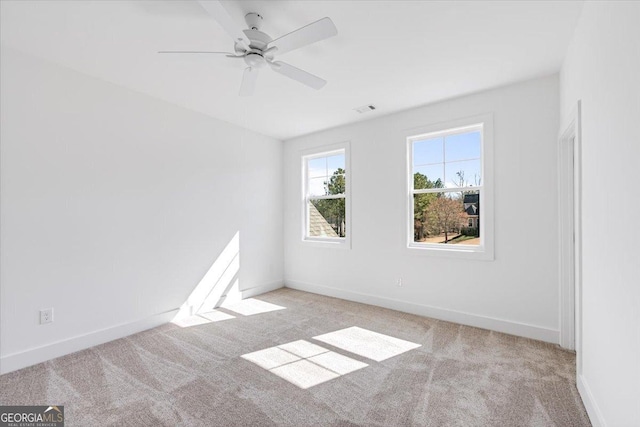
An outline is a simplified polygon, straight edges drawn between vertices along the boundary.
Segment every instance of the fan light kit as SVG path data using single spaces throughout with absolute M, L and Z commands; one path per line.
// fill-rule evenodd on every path
M 181 54 L 196 55 L 221 54 L 233 60 L 242 59 L 247 66 L 244 71 L 240 91 L 240 96 L 248 96 L 253 94 L 257 77 L 260 69 L 267 67 L 283 75 L 317 90 L 325 86 L 327 82 L 314 75 L 286 63 L 274 60 L 275 55 L 280 55 L 293 50 L 328 38 L 337 35 L 337 30 L 330 18 L 326 17 L 298 29 L 275 39 L 260 30 L 263 18 L 259 13 L 247 13 L 244 19 L 249 29 L 241 30 L 218 0 L 199 2 L 203 7 L 234 40 L 234 52 L 192 51 L 159 51 L 163 54 Z

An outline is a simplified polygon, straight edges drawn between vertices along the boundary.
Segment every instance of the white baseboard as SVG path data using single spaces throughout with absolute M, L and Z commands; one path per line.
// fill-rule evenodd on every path
M 180 309 L 175 309 L 130 323 L 123 324 L 86 334 L 20 352 L 9 354 L 0 358 L 0 374 L 4 374 L 85 349 L 156 327 L 171 321 Z M 282 280 L 265 284 L 241 291 L 241 299 L 249 298 L 284 287 Z
M 591 422 L 593 427 L 606 427 L 606 423 L 598 406 L 594 399 L 590 388 L 583 375 L 577 375 L 577 381 L 576 379 L 577 388 L 584 404 L 586 410 Z
M 241 291 L 242 299 L 250 298 L 255 296 L 276 290 L 284 287 L 283 281 L 278 281 L 272 282 Z
M 398 300 L 318 285 L 292 280 L 285 280 L 285 287 L 299 290 L 338 298 L 387 308 L 418 315 L 476 327 L 557 344 L 559 343 L 559 331 L 522 323 L 507 320 L 488 317 L 469 313 Z
M 0 358 L 0 375 L 27 367 L 88 348 L 159 326 L 172 320 L 177 313 L 179 309 L 174 309 L 144 319 L 107 328 L 56 342 L 39 347 L 7 355 Z

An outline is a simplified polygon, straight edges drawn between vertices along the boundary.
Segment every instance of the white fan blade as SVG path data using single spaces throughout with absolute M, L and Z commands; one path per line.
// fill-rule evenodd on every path
M 337 29 L 330 18 L 326 17 L 319 20 L 278 38 L 269 43 L 269 48 L 274 46 L 278 48 L 277 53 L 280 54 L 305 46 L 330 37 L 337 35 Z
M 242 96 L 250 96 L 254 93 L 256 81 L 258 73 L 258 68 L 247 67 L 244 71 L 241 85 L 239 94 Z
M 245 47 L 249 46 L 250 42 L 240 27 L 237 25 L 219 0 L 208 0 L 210 1 L 201 0 L 199 2 L 202 6 L 222 27 L 233 39 L 236 42 L 244 43 Z
M 286 63 L 279 61 L 269 63 L 272 69 L 277 72 L 308 86 L 314 89 L 318 90 L 325 86 L 327 82 L 324 80 L 314 75 Z
M 236 56 L 233 53 L 229 52 L 225 52 L 203 51 L 158 51 L 158 53 L 163 54 L 220 54 Z

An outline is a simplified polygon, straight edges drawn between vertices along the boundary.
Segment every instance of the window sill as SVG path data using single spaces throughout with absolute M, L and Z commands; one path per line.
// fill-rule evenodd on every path
M 410 243 L 406 248 L 409 253 L 413 255 L 426 256 L 446 257 L 448 258 L 467 259 L 489 261 L 494 261 L 494 256 L 493 251 L 488 250 L 485 246 L 474 246 L 454 245 L 458 247 L 439 247 L 443 245 L 418 244 Z
M 305 246 L 325 248 L 338 249 L 351 249 L 350 239 L 344 238 L 303 238 L 301 243 Z

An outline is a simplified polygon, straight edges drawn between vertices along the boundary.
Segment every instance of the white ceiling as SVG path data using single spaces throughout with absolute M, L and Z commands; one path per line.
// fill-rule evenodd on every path
M 277 138 L 284 139 L 518 81 L 558 72 L 582 6 L 582 1 L 514 1 L 432 2 L 422 1 L 228 1 L 223 5 L 244 29 L 243 15 L 253 11 L 265 16 L 262 30 L 274 38 L 325 16 L 331 17 L 338 29 L 338 36 L 276 58 L 324 78 L 329 82 L 322 90 L 316 91 L 266 69 L 261 72 L 255 95 L 249 99 L 237 96 L 244 62 L 215 56 L 187 59 L 156 54 L 157 50 L 232 50 L 232 41 L 196 1 L 1 1 L 1 44 L 51 60 L 85 73 Z M 352 109 L 371 102 L 379 108 L 375 112 L 360 114 Z

